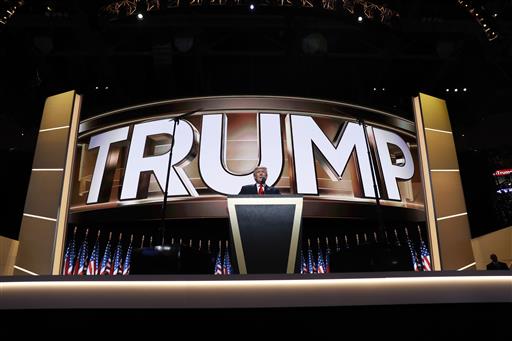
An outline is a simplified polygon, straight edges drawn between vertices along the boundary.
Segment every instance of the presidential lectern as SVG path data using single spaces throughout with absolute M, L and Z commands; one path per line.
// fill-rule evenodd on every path
M 228 197 L 227 201 L 231 228 L 231 235 L 233 242 L 237 266 L 240 274 L 259 274 L 294 273 L 297 261 L 299 247 L 303 199 L 299 196 L 273 195 L 243 195 Z

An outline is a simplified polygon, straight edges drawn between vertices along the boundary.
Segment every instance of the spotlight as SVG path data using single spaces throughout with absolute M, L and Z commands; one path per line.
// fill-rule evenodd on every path
M 376 91 L 378 89 L 375 87 L 374 86 L 373 91 Z
M 357 21 L 360 23 L 364 22 L 363 21 L 363 17 L 362 16 L 358 16 Z
M 96 86 L 95 89 L 98 90 L 99 88 L 99 86 Z
M 467 88 L 463 88 L 462 91 L 465 92 L 467 91 Z
M 110 88 L 107 86 L 105 86 L 105 90 L 108 90 Z
M 142 13 L 138 13 L 137 15 L 137 19 L 139 20 L 143 20 L 144 18 L 143 14 Z
M 498 17 L 498 13 L 494 13 L 491 15 L 495 18 Z
M 446 92 L 449 92 L 451 90 L 448 88 L 446 88 Z
M 249 8 L 252 12 L 255 8 L 255 5 L 251 3 L 249 6 Z
M 456 88 L 455 87 L 454 92 L 458 92 L 458 88 Z

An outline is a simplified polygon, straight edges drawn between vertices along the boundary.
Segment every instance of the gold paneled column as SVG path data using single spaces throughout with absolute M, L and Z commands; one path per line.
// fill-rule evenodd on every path
M 471 238 L 464 196 L 451 126 L 445 101 L 425 94 L 421 94 L 414 98 L 414 108 L 420 156 L 421 171 L 424 184 L 426 213 L 432 253 L 432 261 L 434 270 L 448 270 L 469 269 L 474 267 L 474 258 L 471 245 Z
M 73 91 L 60 94 L 50 97 L 46 100 L 33 161 L 33 166 L 26 198 L 19 239 L 19 246 L 14 271 L 14 275 L 26 275 L 59 274 L 60 270 L 68 208 L 70 185 L 79 118 L 81 97 Z

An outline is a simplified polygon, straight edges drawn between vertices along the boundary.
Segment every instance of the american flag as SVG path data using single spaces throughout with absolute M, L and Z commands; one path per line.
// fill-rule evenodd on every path
M 330 265 L 330 258 L 331 250 L 330 250 L 328 238 L 326 236 L 326 250 L 325 263 L 325 267 L 326 273 L 330 273 L 331 272 Z
M 316 273 L 316 265 L 313 258 L 313 252 L 311 248 L 309 238 L 308 240 L 308 273 L 312 274 L 315 273 Z
M 99 274 L 102 275 L 110 275 L 111 273 L 111 237 L 112 233 L 110 233 L 109 239 L 106 246 L 102 260 Z
M 124 266 L 123 265 L 122 275 L 128 275 L 130 271 L 131 257 L 133 248 L 132 247 L 133 235 L 132 235 L 125 259 Z
M 226 244 L 225 252 L 224 256 L 223 267 L 223 273 L 224 275 L 228 275 L 232 274 L 232 268 L 230 260 L 229 252 L 228 248 L 228 244 Z
M 84 275 L 87 267 L 86 263 L 87 263 L 88 244 L 87 242 L 88 230 L 86 230 L 86 234 L 79 250 L 74 269 L 73 274 L 76 275 Z
M 65 253 L 63 271 L 62 269 L 62 274 L 65 275 L 72 275 L 73 273 L 73 267 L 75 262 L 76 252 L 75 238 L 76 232 L 76 226 L 74 232 L 73 237 L 68 243 Z
M 304 257 L 303 251 L 301 249 L 300 254 L 300 259 L 301 265 L 300 272 L 301 274 L 308 273 L 308 267 Z
M 99 271 L 99 235 L 98 233 L 98 237 L 93 248 L 93 250 L 90 257 L 88 266 L 87 267 L 86 275 L 97 275 Z
M 215 275 L 222 275 L 223 273 L 222 254 L 221 250 L 221 246 L 219 243 L 219 248 L 215 263 L 214 274 Z
M 317 273 L 322 274 L 326 272 L 325 265 L 325 261 L 323 257 L 323 252 L 322 254 L 321 246 L 319 240 L 317 242 L 318 255 L 317 253 Z
M 421 258 L 421 262 L 423 269 L 423 271 L 432 271 L 430 259 L 430 254 L 423 240 L 421 240 L 420 252 Z
M 421 263 L 419 262 L 418 255 L 415 249 L 412 241 L 407 236 L 407 243 L 411 254 L 411 258 L 413 265 L 414 271 L 421 271 Z
M 326 273 L 325 265 L 325 261 L 324 261 L 322 252 L 320 248 L 319 247 L 318 252 L 317 273 L 321 274 Z
M 114 275 L 122 275 L 122 270 L 123 266 L 122 261 L 122 245 L 121 241 L 122 237 L 121 233 L 119 239 L 114 255 L 114 261 L 112 270 L 111 274 Z

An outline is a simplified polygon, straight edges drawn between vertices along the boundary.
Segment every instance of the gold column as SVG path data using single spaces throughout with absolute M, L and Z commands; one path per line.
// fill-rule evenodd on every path
M 49 97 L 46 101 L 43 113 L 33 162 L 33 166 L 26 198 L 19 239 L 19 247 L 14 270 L 14 275 L 26 275 L 59 274 L 61 265 L 70 191 L 70 186 L 79 118 L 81 97 L 73 91 L 64 93 Z
M 466 268 L 471 268 L 474 263 L 469 225 L 453 136 L 448 113 L 445 101 L 437 98 L 420 93 L 414 100 L 414 108 L 420 158 L 421 172 L 424 184 L 426 213 L 432 253 L 433 270 L 454 270 Z

